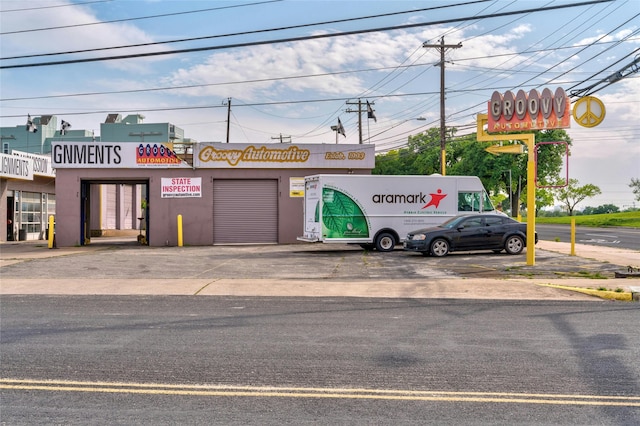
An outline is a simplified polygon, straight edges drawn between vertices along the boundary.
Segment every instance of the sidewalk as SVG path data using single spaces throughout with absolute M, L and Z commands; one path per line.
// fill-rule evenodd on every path
M 608 247 L 579 244 L 575 244 L 575 255 L 581 257 L 609 263 L 626 267 L 630 266 L 636 268 L 640 268 L 640 251 L 636 251 L 614 247 Z M 570 255 L 571 253 L 571 244 L 565 242 L 539 241 L 536 245 L 536 250 L 545 250 Z
M 1 277 L 0 294 L 81 295 L 168 295 L 298 297 L 362 297 L 527 300 L 601 300 L 604 292 L 598 292 L 599 297 L 552 286 L 563 286 L 595 289 L 602 287 L 610 289 L 621 289 L 630 297 L 632 292 L 640 292 L 640 279 L 619 279 L 599 280 L 580 278 L 534 279 L 525 277 L 500 279 L 462 278 L 381 280 L 377 279 L 349 280 L 286 278 L 279 279 L 269 278 L 242 279 L 232 278 L 127 279 L 97 278 L 48 279 Z M 0 277 L 3 267 L 17 263 L 69 255 L 70 262 L 78 254 L 96 253 L 102 250 L 113 250 L 113 246 L 97 245 L 48 249 L 46 240 L 0 244 Z M 621 270 L 629 266 L 640 267 L 640 251 L 636 251 L 596 246 L 576 245 L 575 255 L 621 266 Z M 560 253 L 570 261 L 570 244 L 557 242 L 541 241 L 536 246 L 536 252 L 545 251 Z M 619 291 L 611 297 L 620 296 Z M 545 266 L 536 264 L 537 269 Z

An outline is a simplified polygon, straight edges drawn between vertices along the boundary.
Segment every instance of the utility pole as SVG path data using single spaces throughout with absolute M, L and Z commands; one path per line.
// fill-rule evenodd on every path
M 287 143 L 291 143 L 291 136 L 284 136 L 280 133 L 279 137 L 271 137 L 272 140 L 278 140 L 281 142 L 279 143 L 284 143 L 284 140 L 282 139 L 288 139 Z
M 463 47 L 461 43 L 454 45 L 448 45 L 444 43 L 444 35 L 440 40 L 440 44 L 431 44 L 423 43 L 423 48 L 436 48 L 440 53 L 440 59 L 439 66 L 441 67 L 440 80 L 441 89 L 440 90 L 440 134 L 441 156 L 441 173 L 444 177 L 446 173 L 445 165 L 446 159 L 446 149 L 445 145 L 446 141 L 445 112 L 445 55 L 446 49 L 453 48 L 458 48 Z
M 222 105 L 226 105 L 228 106 L 227 115 L 227 124 L 226 139 L 226 143 L 229 143 L 230 128 L 230 124 L 231 104 L 231 97 L 229 97 L 226 102 L 226 104 L 224 100 Z
M 359 144 L 363 144 L 362 125 L 362 112 L 363 112 L 361 99 L 358 99 L 357 103 L 355 102 L 346 102 L 347 105 L 356 105 L 358 106 L 357 110 L 348 109 L 345 111 L 350 113 L 354 112 L 358 112 L 358 118 L 359 140 Z M 370 101 L 369 105 L 375 105 L 375 103 Z

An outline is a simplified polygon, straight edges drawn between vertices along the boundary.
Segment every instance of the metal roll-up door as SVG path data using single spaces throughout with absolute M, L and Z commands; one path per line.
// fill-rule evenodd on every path
M 278 243 L 278 180 L 214 180 L 213 185 L 213 210 L 214 244 L 253 243 Z

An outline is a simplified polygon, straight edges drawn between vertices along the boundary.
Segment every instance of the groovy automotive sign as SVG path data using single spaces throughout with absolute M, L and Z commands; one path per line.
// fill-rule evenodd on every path
M 253 144 L 199 143 L 194 150 L 194 167 L 199 168 L 335 168 L 372 169 L 375 165 L 375 145 L 354 145 L 316 144 L 312 145 L 268 144 Z
M 113 142 L 70 142 L 58 141 L 52 143 L 52 160 L 54 168 L 146 168 L 150 167 L 161 168 L 186 168 L 190 166 L 182 160 L 169 148 L 162 144 L 155 143 Z
M 555 93 L 546 87 L 541 94 L 535 89 L 527 93 L 520 89 L 515 95 L 509 90 L 503 95 L 496 91 L 492 95 L 488 107 L 488 125 L 487 132 L 502 132 L 568 128 L 570 128 L 570 101 L 563 88 L 556 88 Z

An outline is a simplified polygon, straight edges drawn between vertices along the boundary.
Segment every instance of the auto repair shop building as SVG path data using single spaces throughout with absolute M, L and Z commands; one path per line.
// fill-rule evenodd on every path
M 136 185 L 142 188 L 137 199 L 128 206 L 116 207 L 120 209 L 134 209 L 141 222 L 146 241 L 152 246 L 178 245 L 178 217 L 181 216 L 184 245 L 242 244 L 247 243 L 296 243 L 303 230 L 304 176 L 323 173 L 350 174 L 370 174 L 375 165 L 375 145 L 194 143 L 188 154 L 177 156 L 169 144 L 124 142 L 71 142 L 57 141 L 52 144 L 52 163 L 56 170 L 56 244 L 61 247 L 90 244 L 92 211 L 100 208 L 100 197 L 95 195 L 97 188 L 104 184 Z

